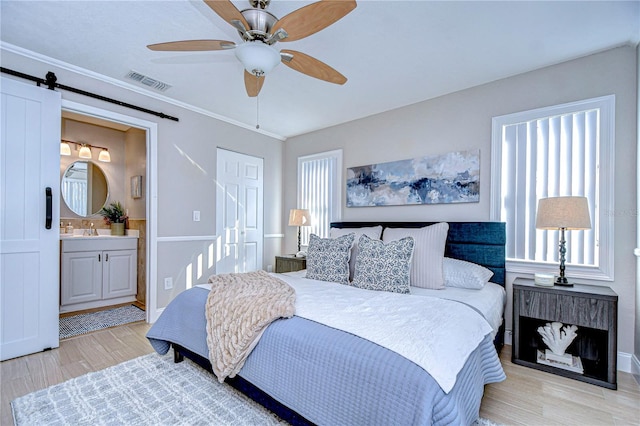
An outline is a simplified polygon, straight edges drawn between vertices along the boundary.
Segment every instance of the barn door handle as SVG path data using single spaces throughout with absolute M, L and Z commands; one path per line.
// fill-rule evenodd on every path
M 46 187 L 45 191 L 46 197 L 46 209 L 45 228 L 47 229 L 51 229 L 52 215 L 52 192 L 51 187 Z

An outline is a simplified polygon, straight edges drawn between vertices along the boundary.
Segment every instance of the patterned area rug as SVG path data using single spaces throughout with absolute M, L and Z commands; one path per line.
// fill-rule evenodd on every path
M 154 353 L 96 372 L 87 374 L 16 399 L 11 404 L 16 425 L 229 425 L 274 425 L 287 424 L 265 409 L 226 384 L 220 384 L 213 375 L 188 360 L 174 365 L 171 355 L 161 356 Z
M 288 424 L 269 411 L 226 384 L 220 384 L 213 375 L 187 359 L 179 364 L 174 364 L 171 355 L 162 356 L 152 353 L 97 372 L 87 374 L 16 399 L 10 403 L 16 425 L 134 425 L 200 425 L 267 426 Z M 479 418 L 473 426 L 498 426 L 486 419 Z
M 82 314 L 66 317 L 59 318 L 59 335 L 60 339 L 66 338 L 94 331 L 138 321 L 145 321 L 145 311 L 133 305 L 130 305 L 97 312 Z

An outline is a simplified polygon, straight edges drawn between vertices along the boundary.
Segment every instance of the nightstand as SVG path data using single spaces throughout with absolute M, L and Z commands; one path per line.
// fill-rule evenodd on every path
M 518 364 L 612 389 L 617 389 L 617 310 L 618 296 L 610 287 L 576 284 L 572 287 L 548 287 L 536 286 L 532 279 L 516 278 L 513 284 L 513 334 L 512 363 Z M 577 336 L 565 352 L 580 357 L 584 370 L 582 374 L 565 369 L 538 363 L 537 350 L 544 352 L 546 346 L 536 328 L 554 321 L 578 326 Z
M 275 272 L 278 273 L 291 272 L 306 269 L 306 257 L 296 257 L 293 255 L 284 255 L 282 256 L 276 256 L 276 261 Z

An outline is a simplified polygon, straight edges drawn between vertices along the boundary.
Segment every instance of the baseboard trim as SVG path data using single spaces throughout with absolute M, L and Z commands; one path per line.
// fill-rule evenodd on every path
M 631 358 L 631 374 L 633 374 L 637 376 L 640 376 L 640 361 L 636 355 L 632 355 Z
M 165 307 L 161 307 L 163 308 L 157 308 L 153 311 L 149 310 L 148 313 L 147 318 L 147 322 L 151 324 L 155 323 L 162 313 L 164 311 Z
M 128 304 L 136 301 L 136 296 L 134 295 L 132 296 L 124 296 L 116 298 L 108 299 L 102 299 L 88 302 L 84 302 L 67 305 L 61 305 L 58 313 L 65 313 L 88 310 L 91 309 L 107 307 L 115 305 Z
M 622 371 L 628 373 L 632 373 L 632 359 L 633 355 L 628 353 L 618 352 L 617 359 L 617 370 Z M 636 361 L 637 363 L 637 358 Z

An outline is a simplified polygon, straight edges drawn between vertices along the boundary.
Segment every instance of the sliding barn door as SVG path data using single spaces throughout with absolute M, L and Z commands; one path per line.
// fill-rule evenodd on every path
M 216 231 L 218 240 L 217 251 L 216 273 L 248 272 L 257 270 L 262 268 L 263 258 L 263 159 L 226 150 L 217 149 Z
M 1 168 L 0 227 L 0 361 L 59 346 L 58 312 L 59 308 L 59 215 L 60 185 L 59 181 L 61 104 L 60 93 L 2 77 L 1 82 L 0 126 L 1 138 L 0 164 Z

